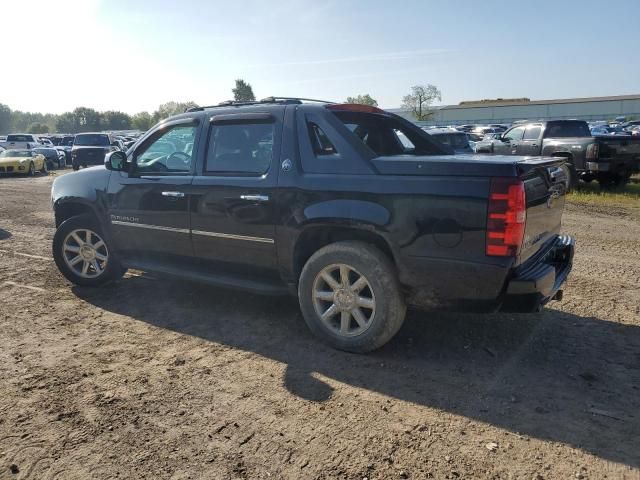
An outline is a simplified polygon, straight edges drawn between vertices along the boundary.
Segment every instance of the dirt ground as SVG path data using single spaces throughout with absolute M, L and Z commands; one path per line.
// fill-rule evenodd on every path
M 577 257 L 564 298 L 537 315 L 411 314 L 398 336 L 380 351 L 362 356 L 335 351 L 314 340 L 303 323 L 294 298 L 268 298 L 143 275 L 130 275 L 112 286 L 99 289 L 73 288 L 57 271 L 49 253 L 54 227 L 48 198 L 53 177 L 0 178 L 0 479 L 87 479 L 91 478 L 208 479 L 426 479 L 640 479 L 640 215 L 634 210 L 569 204 L 564 220 L 564 232 L 577 236 Z

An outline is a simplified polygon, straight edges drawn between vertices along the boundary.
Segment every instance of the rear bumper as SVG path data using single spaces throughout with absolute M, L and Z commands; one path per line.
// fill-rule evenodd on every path
M 613 174 L 621 172 L 636 172 L 640 170 L 640 162 L 638 159 L 628 158 L 622 158 L 620 159 L 610 159 L 597 161 L 589 161 L 585 162 L 585 171 L 589 173 L 613 173 Z
M 561 295 L 561 288 L 571 271 L 575 247 L 575 241 L 573 237 L 567 236 L 558 236 L 549 249 L 539 256 L 516 269 L 507 284 L 506 293 L 500 310 L 511 312 L 531 312 L 540 310 L 547 302 Z

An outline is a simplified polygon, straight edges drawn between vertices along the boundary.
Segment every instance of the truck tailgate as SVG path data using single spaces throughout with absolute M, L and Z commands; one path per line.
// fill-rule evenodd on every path
M 562 215 L 564 207 L 569 175 L 569 171 L 564 160 L 557 157 L 531 157 L 518 162 L 518 169 L 520 177 L 524 181 L 526 201 L 526 224 L 523 242 L 518 260 L 521 264 L 542 248 L 560 232 Z

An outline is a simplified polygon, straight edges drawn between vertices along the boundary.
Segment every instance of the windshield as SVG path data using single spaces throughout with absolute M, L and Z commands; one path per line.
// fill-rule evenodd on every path
M 77 146 L 109 146 L 110 144 L 108 135 L 100 134 L 83 134 L 76 136 L 73 144 Z
M 32 156 L 31 151 L 27 150 L 7 150 L 0 153 L 0 157 L 5 158 L 11 157 L 28 158 Z

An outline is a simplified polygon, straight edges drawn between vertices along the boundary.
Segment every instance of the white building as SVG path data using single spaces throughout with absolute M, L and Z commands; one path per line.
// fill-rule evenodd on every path
M 565 99 L 528 101 L 520 100 L 495 100 L 475 102 L 466 102 L 461 105 L 451 105 L 434 107 L 436 113 L 428 122 L 418 122 L 425 125 L 495 124 L 510 123 L 520 120 L 580 119 L 585 120 L 611 120 L 619 116 L 640 118 L 640 95 L 625 95 L 621 96 L 596 97 Z M 402 108 L 389 110 L 408 119 L 414 120 L 409 112 Z

